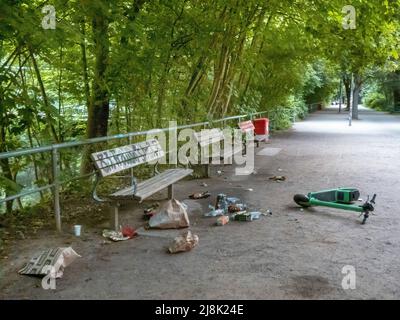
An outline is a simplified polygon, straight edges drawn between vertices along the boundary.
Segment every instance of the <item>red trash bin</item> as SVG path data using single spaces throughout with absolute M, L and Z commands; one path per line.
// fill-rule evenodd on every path
M 255 128 L 254 133 L 255 131 L 255 140 L 260 141 L 267 141 L 269 138 L 269 119 L 267 118 L 261 118 L 257 119 L 254 119 L 253 122 Z

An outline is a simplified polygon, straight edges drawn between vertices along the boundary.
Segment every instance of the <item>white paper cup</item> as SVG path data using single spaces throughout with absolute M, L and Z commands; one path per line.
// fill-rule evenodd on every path
M 83 226 L 79 225 L 74 225 L 74 232 L 75 236 L 78 236 L 78 238 L 81 234 L 81 227 Z

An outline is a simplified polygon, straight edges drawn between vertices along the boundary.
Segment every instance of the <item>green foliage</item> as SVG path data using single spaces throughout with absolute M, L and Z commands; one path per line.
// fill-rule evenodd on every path
M 380 111 L 383 111 L 388 109 L 388 102 L 386 98 L 382 93 L 376 92 L 369 92 L 365 97 L 364 102 L 367 107 Z
M 371 69 L 385 70 L 385 74 L 393 74 L 398 69 L 399 53 L 399 1 L 357 0 L 352 2 L 357 11 L 357 29 L 345 31 L 342 26 L 342 1 L 271 0 L 266 2 L 253 0 L 227 0 L 205 1 L 181 0 L 52 1 L 57 13 L 56 30 L 46 30 L 41 27 L 43 5 L 51 3 L 35 0 L 1 0 L 0 8 L 0 152 L 80 139 L 90 136 L 90 127 L 96 136 L 101 132 L 112 134 L 143 130 L 167 125 L 169 120 L 175 120 L 180 124 L 216 119 L 223 116 L 268 110 L 274 130 L 290 127 L 294 119 L 303 119 L 308 113 L 307 105 L 313 103 L 328 104 L 342 76 L 357 72 L 365 82 Z M 35 185 L 45 184 L 50 178 L 48 154 L 0 163 L 3 177 L 19 185 L 20 174 L 26 171 L 34 172 Z M 75 175 L 78 171 L 85 150 L 72 150 L 62 155 L 61 165 L 66 175 Z M 385 96 L 386 102 L 392 106 L 397 88 L 386 85 L 374 90 Z M 374 106 L 382 106 L 382 96 L 372 95 L 366 99 Z M 13 187 L 2 185 L 3 192 L 11 195 Z M 96 130 L 105 123 L 105 131 Z
M 17 193 L 22 190 L 22 186 L 19 184 L 5 177 L 0 175 L 0 187 L 8 190 L 16 194 Z

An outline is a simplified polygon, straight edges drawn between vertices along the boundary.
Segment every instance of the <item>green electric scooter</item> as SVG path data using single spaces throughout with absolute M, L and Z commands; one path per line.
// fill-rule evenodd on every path
M 353 211 L 358 212 L 363 216 L 362 224 L 366 224 L 365 223 L 369 216 L 369 213 L 374 211 L 375 200 L 377 195 L 375 193 L 370 201 L 369 199 L 369 195 L 367 200 L 364 204 L 360 205 L 354 204 L 358 200 L 360 196 L 360 192 L 354 188 L 337 188 L 339 189 L 334 189 L 316 192 L 311 192 L 307 194 L 309 195 L 298 194 L 294 196 L 294 201 L 299 205 L 303 207 L 322 206 L 345 210 Z

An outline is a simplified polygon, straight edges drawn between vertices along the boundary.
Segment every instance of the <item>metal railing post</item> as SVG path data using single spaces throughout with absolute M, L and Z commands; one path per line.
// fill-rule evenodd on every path
M 131 182 L 133 181 L 134 175 L 134 170 L 135 169 L 131 168 L 130 169 Z M 132 140 L 133 140 L 131 135 L 129 135 L 128 140 L 130 146 L 132 144 Z
M 53 187 L 53 192 L 54 210 L 55 214 L 56 226 L 58 232 L 61 232 L 61 213 L 60 204 L 59 173 L 58 160 L 59 156 L 58 149 L 53 147 L 52 152 L 52 163 Z

